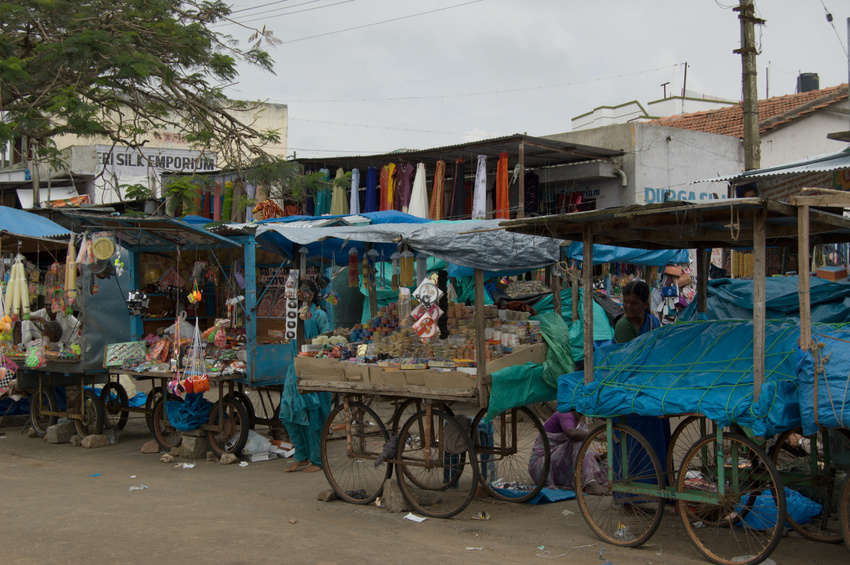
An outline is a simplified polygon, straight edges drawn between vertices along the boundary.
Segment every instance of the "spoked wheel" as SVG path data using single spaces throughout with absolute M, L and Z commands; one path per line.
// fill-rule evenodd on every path
M 57 417 L 49 415 L 43 414 L 43 412 L 58 412 L 58 406 L 54 388 L 47 386 L 41 386 L 30 399 L 30 417 L 31 425 L 38 437 L 43 438 L 46 434 L 47 428 L 57 423 Z
M 206 437 L 212 451 L 218 456 L 228 453 L 240 454 L 247 441 L 249 429 L 248 414 L 246 409 L 241 402 L 231 397 L 226 396 L 220 401 L 215 403 L 211 409 L 208 424 L 219 430 L 206 430 Z
M 154 410 L 157 403 L 163 396 L 163 387 L 157 386 L 158 387 L 153 387 L 147 396 L 145 404 L 145 418 L 147 426 L 151 432 L 155 434 L 154 417 Z M 174 400 L 179 397 L 169 395 L 169 400 Z
M 428 409 L 415 413 L 401 428 L 398 448 L 397 463 L 399 470 L 396 474 L 400 490 L 411 507 L 423 515 L 438 518 L 448 518 L 457 514 L 467 507 L 474 497 L 479 480 L 479 471 L 473 443 L 466 430 L 451 416 L 441 410 Z
M 321 437 L 321 456 L 324 474 L 336 493 L 342 500 L 357 504 L 369 504 L 381 494 L 384 482 L 391 475 L 392 465 L 387 462 L 376 468 L 375 463 L 389 437 L 384 424 L 372 409 L 358 402 L 350 402 L 346 405 L 342 403 L 332 410 L 324 424 Z
M 84 390 L 78 399 L 75 405 L 75 414 L 82 416 L 74 419 L 76 430 L 79 436 L 84 438 L 90 435 L 102 434 L 104 426 L 104 413 L 102 404 L 96 393 L 91 390 Z
M 245 408 L 248 415 L 248 425 L 250 429 L 254 429 L 254 423 L 256 416 L 254 407 L 249 395 L 242 391 L 236 390 L 225 396 L 230 396 L 242 403 Z
M 711 561 L 721 564 L 756 564 L 767 558 L 779 542 L 783 530 L 786 513 L 785 494 L 780 477 L 772 461 L 756 443 L 746 437 L 734 434 L 725 434 L 719 446 L 717 436 L 706 436 L 699 440 L 685 456 L 677 486 L 677 493 L 703 494 L 704 501 L 694 502 L 678 499 L 678 507 L 685 529 L 699 551 Z M 720 448 L 723 468 L 719 470 L 717 456 Z
M 402 425 L 412 416 L 424 408 L 424 403 L 421 399 L 415 398 L 409 398 L 396 405 L 391 419 L 392 423 L 390 428 L 391 434 L 398 433 Z M 439 408 L 448 415 L 453 417 L 454 413 L 448 405 L 444 404 Z
M 481 483 L 493 498 L 511 502 L 525 502 L 537 496 L 548 482 L 551 455 L 548 436 L 540 420 L 529 408 L 521 407 L 512 409 L 498 415 L 485 425 L 486 431 L 479 428 L 488 409 L 481 409 L 472 424 L 472 437 L 481 470 L 480 475 Z M 506 494 L 501 488 L 506 489 L 513 494 Z M 500 488 L 493 487 L 495 482 Z M 534 473 L 530 472 L 533 465 Z
M 840 513 L 840 525 L 844 541 L 848 549 L 850 549 L 850 480 L 846 480 L 841 493 L 839 509 Z
M 124 387 L 119 382 L 109 382 L 101 390 L 100 398 L 104 414 L 104 424 L 105 428 L 116 428 L 123 431 L 128 419 L 128 413 L 129 401 L 127 393 Z
M 769 453 L 781 476 L 784 486 L 802 495 L 786 501 L 788 513 L 786 521 L 795 530 L 808 539 L 830 543 L 839 543 L 843 540 L 839 512 L 840 494 L 843 483 L 847 479 L 846 466 L 839 465 L 850 458 L 850 434 L 844 430 L 824 430 L 813 436 L 803 437 L 801 428 L 782 433 Z M 795 517 L 806 516 L 805 520 L 795 521 Z
M 584 519 L 597 536 L 608 543 L 622 547 L 636 547 L 646 542 L 656 531 L 662 519 L 665 501 L 662 497 L 623 492 L 624 487 L 642 487 L 656 491 L 664 488 L 664 481 L 660 462 L 653 448 L 641 434 L 629 426 L 613 422 L 611 446 L 609 444 L 606 423 L 589 432 L 578 453 L 575 474 L 575 485 L 582 485 L 585 477 L 609 477 L 606 453 L 610 451 L 613 456 L 612 482 L 603 486 L 605 492 L 596 494 L 578 494 L 577 500 Z
M 714 423 L 703 416 L 688 416 L 678 424 L 672 434 L 667 453 L 665 468 L 667 483 L 674 488 L 677 484 L 678 474 L 683 459 L 692 446 L 705 435 L 714 433 Z
M 151 417 L 152 421 L 152 430 L 154 437 L 161 449 L 167 451 L 182 444 L 182 433 L 171 424 L 168 418 L 165 405 L 166 400 L 161 397 L 155 403 Z M 173 399 L 169 398 L 168 401 L 173 401 L 182 402 L 182 399 Z

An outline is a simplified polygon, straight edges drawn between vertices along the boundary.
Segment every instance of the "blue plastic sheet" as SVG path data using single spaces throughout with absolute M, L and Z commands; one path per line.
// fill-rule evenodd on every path
M 599 244 L 593 244 L 593 263 L 596 265 L 615 262 L 639 265 L 662 266 L 673 263 L 686 263 L 690 262 L 688 250 L 653 250 L 630 248 Z M 583 242 L 572 242 L 567 248 L 565 253 L 568 257 L 577 261 L 583 261 Z
M 208 422 L 213 404 L 205 399 L 202 393 L 195 393 L 191 394 L 187 394 L 183 402 L 175 401 L 166 401 L 165 405 L 166 413 L 170 423 L 179 431 L 190 431 L 198 428 L 202 425 Z
M 766 325 L 765 379 L 758 402 L 753 403 L 753 325 L 751 321 L 734 320 L 678 323 L 653 330 L 625 344 L 600 347 L 594 354 L 594 381 L 585 386 L 583 371 L 562 375 L 558 382 L 558 410 L 563 411 L 575 410 L 588 416 L 607 417 L 630 414 L 656 416 L 698 412 L 724 426 L 734 423 L 752 429 L 756 435 L 768 436 L 801 425 L 797 386 L 799 326 L 796 322 L 769 321 Z
M 751 320 L 753 316 L 753 282 L 749 280 L 720 279 L 709 281 L 707 290 L 706 318 L 711 319 L 742 319 Z M 850 283 L 844 282 L 836 283 L 813 277 L 810 282 L 811 316 L 813 322 L 834 323 L 850 322 Z M 766 315 L 768 319 L 776 319 L 799 318 L 799 277 L 768 277 L 766 281 Z M 679 321 L 694 321 L 698 318 L 695 299 L 678 316 Z
M 549 488 L 543 488 L 538 494 L 527 501 L 527 503 L 536 505 L 562 501 L 571 500 L 576 498 L 576 494 L 573 490 L 568 490 Z M 520 498 L 526 495 L 526 492 L 494 487 L 494 490 L 505 496 L 515 498 Z
M 803 432 L 807 435 L 816 433 L 819 426 L 823 428 L 850 428 L 850 328 L 823 324 L 812 324 L 812 337 L 817 346 L 817 376 L 815 370 L 815 359 L 810 352 L 803 356 L 802 351 L 798 350 L 801 361 L 799 374 L 800 398 L 800 409 L 803 422 Z

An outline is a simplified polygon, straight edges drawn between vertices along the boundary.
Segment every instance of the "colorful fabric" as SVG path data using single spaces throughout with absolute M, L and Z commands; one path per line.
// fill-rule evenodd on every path
M 465 181 L 465 164 L 464 159 L 460 158 L 456 160 L 453 181 L 453 187 L 450 202 L 447 213 L 447 219 L 462 219 L 465 215 L 465 202 L 466 198 Z
M 377 189 L 377 171 L 374 167 L 370 166 L 367 171 L 366 192 L 363 212 L 367 213 L 379 211 L 379 197 Z
M 443 220 L 445 201 L 444 192 L 445 172 L 446 162 L 441 160 L 436 163 L 436 167 L 430 204 L 429 218 L 433 220 Z
M 495 219 L 510 219 L 510 208 L 508 182 L 508 152 L 500 153 L 497 167 L 496 186 L 496 196 Z
M 412 194 L 412 181 L 415 169 L 413 164 L 409 163 L 403 163 L 397 170 L 397 182 L 394 205 L 394 209 L 404 213 L 408 213 L 410 203 Z
M 479 155 L 478 160 L 473 195 L 473 202 L 471 219 L 475 220 L 480 219 L 486 219 L 486 201 L 487 189 L 486 184 L 487 180 L 486 161 L 486 155 Z
M 344 186 L 343 187 L 344 172 L 341 167 L 337 169 L 333 185 L 331 201 L 329 211 L 331 215 L 343 215 L 348 214 L 349 208 Z
M 416 173 L 413 183 L 412 191 L 407 212 L 413 216 L 424 218 L 428 218 L 429 208 L 426 184 L 426 169 L 424 163 L 418 163 Z
M 354 214 L 360 214 L 359 195 L 359 191 L 360 173 L 358 168 L 352 169 L 350 199 L 349 208 L 349 213 Z

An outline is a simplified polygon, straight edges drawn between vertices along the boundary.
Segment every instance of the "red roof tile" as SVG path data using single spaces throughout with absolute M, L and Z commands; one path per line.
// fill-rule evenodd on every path
M 837 86 L 803 93 L 793 94 L 760 100 L 758 104 L 760 134 L 767 132 L 833 104 L 848 97 L 848 84 L 844 84 Z M 743 138 L 743 113 L 741 103 L 721 109 L 691 113 L 656 119 L 651 122 L 663 126 L 735 136 Z

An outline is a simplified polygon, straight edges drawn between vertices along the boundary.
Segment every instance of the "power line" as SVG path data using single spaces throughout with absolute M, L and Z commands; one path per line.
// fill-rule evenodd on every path
M 379 102 L 459 98 L 475 96 L 523 92 L 579 85 L 625 77 L 679 67 L 685 63 L 662 66 L 654 68 L 590 79 L 582 81 L 575 81 L 502 90 L 470 92 L 465 93 L 424 96 L 409 96 L 381 98 L 322 99 L 295 99 L 280 103 L 333 103 L 356 102 Z
M 288 2 L 291 0 L 279 0 L 270 2 L 256 6 L 234 10 L 231 11 L 230 14 L 234 14 L 236 13 L 254 10 L 265 7 L 279 4 L 283 4 Z M 310 0 L 310 2 L 315 2 L 321 0 Z
M 310 36 L 284 41 L 281 44 L 288 44 L 313 39 L 337 34 L 366 28 L 399 21 L 425 15 L 443 11 L 483 1 L 484 0 L 473 0 L 466 2 L 445 7 L 408 15 L 361 25 Z
M 306 8 L 302 10 L 291 11 L 281 14 L 265 16 L 269 14 L 283 10 L 290 10 L 297 7 L 318 2 L 322 0 L 308 0 L 308 1 L 286 7 L 253 14 L 246 14 L 245 16 L 254 19 L 240 21 L 230 18 L 226 18 L 227 21 L 215 25 L 214 27 L 219 27 L 231 25 L 239 25 L 245 27 L 251 27 L 244 24 L 246 24 L 258 21 L 263 21 L 274 18 L 327 8 L 355 1 L 353 0 L 344 0 L 330 4 L 310 8 Z
M 825 11 L 825 16 L 827 21 L 830 25 L 834 31 L 843 50 L 846 56 L 848 54 L 847 49 L 844 44 L 841 37 L 834 24 L 832 15 L 826 6 L 823 0 L 820 1 Z

